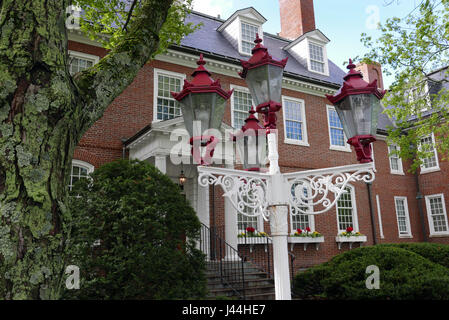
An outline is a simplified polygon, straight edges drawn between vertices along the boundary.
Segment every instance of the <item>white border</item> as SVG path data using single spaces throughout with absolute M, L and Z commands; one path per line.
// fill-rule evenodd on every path
M 445 194 L 439 193 L 441 194 L 436 194 L 425 196 L 427 215 L 429 226 L 430 236 L 434 236 L 443 235 L 449 236 L 449 232 L 448 219 L 445 202 L 444 195 Z M 431 216 L 430 201 L 431 198 L 439 198 L 440 196 L 442 200 L 442 204 L 445 217 L 446 228 L 447 232 L 435 232 L 434 229 L 433 220 Z
M 352 229 L 353 227 L 353 232 L 359 232 L 357 209 L 355 193 L 355 187 L 350 184 L 347 184 L 347 187 L 350 188 L 351 195 L 352 209 L 353 209 L 352 214 L 353 222 Z M 343 233 L 341 232 L 346 232 L 346 228 L 345 230 L 340 230 L 339 228 L 338 209 L 338 201 L 335 206 L 336 217 L 337 223 L 337 228 L 338 234 Z
M 351 153 L 352 152 L 351 147 L 347 142 L 345 142 L 345 147 L 333 145 L 332 143 L 329 116 L 329 111 L 330 109 L 335 110 L 335 107 L 331 105 L 326 105 L 326 112 L 328 127 L 328 131 L 330 150 L 347 152 Z M 347 140 L 347 138 L 343 129 L 344 137 L 344 141 L 348 141 Z
M 252 53 L 246 53 L 242 51 L 242 44 L 243 40 L 242 35 L 242 22 L 244 23 L 258 28 L 258 30 L 259 38 L 263 40 L 263 34 L 262 25 L 247 17 L 243 16 L 238 16 L 239 33 L 238 34 L 238 48 L 239 54 L 243 55 L 244 56 L 252 56 Z
M 403 196 L 394 196 L 394 200 L 396 216 L 396 220 L 398 229 L 398 234 L 400 238 L 412 238 L 410 221 L 407 197 Z M 398 210 L 397 205 L 397 200 L 404 200 L 404 208 L 406 221 L 407 233 L 405 234 L 401 234 L 399 228 Z
M 231 107 L 231 127 L 232 127 L 236 129 L 241 129 L 239 128 L 235 128 L 234 126 L 234 92 L 230 99 Z M 241 91 L 246 93 L 251 94 L 248 88 L 246 87 L 235 85 L 231 84 L 230 87 L 231 90 L 237 91 Z M 254 106 L 254 101 L 252 96 L 251 95 L 252 100 L 251 101 L 252 106 Z M 259 114 L 255 113 L 255 116 L 258 117 L 258 115 Z M 248 115 L 249 117 L 249 112 Z
M 329 72 L 328 59 L 327 54 L 326 45 L 316 40 L 312 40 L 309 38 L 307 38 L 307 57 L 308 71 L 319 74 L 327 76 L 329 76 Z M 314 45 L 322 47 L 323 51 L 323 57 L 324 61 L 322 62 L 324 65 L 324 72 L 322 72 L 316 71 L 311 69 L 311 64 L 310 47 L 310 43 L 314 44 Z
M 153 71 L 154 74 L 153 79 L 153 123 L 162 121 L 164 120 L 158 120 L 157 117 L 157 109 L 158 87 L 158 75 L 160 74 L 181 79 L 181 91 L 182 89 L 184 80 L 186 79 L 186 75 L 181 73 L 178 73 L 161 69 L 154 68 Z
M 302 99 L 282 95 L 282 103 L 283 107 L 285 105 L 285 101 L 287 100 L 298 103 L 301 105 L 301 113 L 303 128 L 302 126 L 303 138 L 302 140 L 298 140 L 287 138 L 286 123 L 285 107 L 282 108 L 283 112 L 283 116 L 284 136 L 284 143 L 305 146 L 310 146 L 309 142 L 308 144 L 307 124 L 305 108 L 305 101 Z
M 315 226 L 315 218 L 314 220 L 315 215 L 313 214 L 309 214 L 308 216 L 309 222 L 309 226 L 312 232 L 316 231 Z M 291 205 L 289 210 L 290 222 L 290 227 L 291 235 L 295 235 L 294 234 L 296 231 L 296 229 L 293 229 L 293 218 L 292 209 Z M 313 213 L 313 207 L 314 206 L 310 205 L 308 207 L 311 213 Z M 308 194 L 312 193 L 311 192 L 310 188 L 306 188 L 308 189 Z
M 398 170 L 396 170 L 392 169 L 391 164 L 391 157 L 392 159 L 390 152 L 391 154 L 390 147 L 392 146 L 396 147 L 398 151 L 400 151 L 400 147 L 396 145 L 391 145 L 391 146 L 387 144 L 388 158 L 389 163 L 390 171 L 391 174 L 400 175 L 404 175 L 403 169 L 403 165 L 402 160 L 399 156 L 397 157 L 398 161 Z
M 98 56 L 85 53 L 76 51 L 68 50 L 68 53 L 70 58 L 73 57 L 84 59 L 86 59 L 94 61 L 94 64 L 97 64 L 99 61 L 100 57 Z
M 433 150 L 437 165 L 433 167 L 428 168 L 424 168 L 422 164 L 420 167 L 420 173 L 423 174 L 433 172 L 440 171 L 438 153 L 436 147 L 434 134 L 433 132 L 429 135 L 427 135 L 424 137 L 420 139 L 420 146 L 421 144 L 421 140 L 428 137 L 429 136 L 432 138 Z
M 73 159 L 72 162 L 72 166 L 79 166 L 87 168 L 88 174 L 92 173 L 95 169 L 95 167 L 91 164 L 87 162 L 81 160 Z

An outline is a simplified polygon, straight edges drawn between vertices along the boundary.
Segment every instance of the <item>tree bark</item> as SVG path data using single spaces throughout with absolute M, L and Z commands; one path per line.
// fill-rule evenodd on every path
M 173 0 L 143 0 L 142 14 L 130 22 L 126 39 L 119 46 L 92 68 L 72 78 L 68 70 L 66 19 L 66 8 L 71 4 L 69 0 L 0 0 L 0 235 L 0 299 L 58 299 L 64 282 L 64 272 L 67 262 L 65 257 L 70 230 L 70 212 L 66 208 L 68 176 L 74 149 L 82 135 L 103 113 L 105 109 L 133 80 L 140 69 L 157 49 L 159 42 L 157 35 L 165 20 Z

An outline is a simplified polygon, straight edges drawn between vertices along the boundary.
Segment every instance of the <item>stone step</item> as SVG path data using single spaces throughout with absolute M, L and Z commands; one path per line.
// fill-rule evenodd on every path
M 245 288 L 245 297 L 248 298 L 250 297 L 255 299 L 257 298 L 261 298 L 265 296 L 269 296 L 274 295 L 274 285 L 262 285 L 258 286 L 249 288 Z M 235 288 L 229 287 L 224 288 L 209 290 L 208 296 L 211 297 L 223 296 L 230 297 L 236 296 L 236 290 L 243 295 L 243 291 L 240 286 Z
M 225 288 L 229 285 L 228 284 L 234 287 L 241 287 L 241 281 L 237 280 L 225 282 L 223 282 L 220 280 L 215 280 L 211 281 L 208 281 L 208 286 L 209 290 Z M 249 279 L 245 281 L 245 288 L 249 289 L 255 287 L 262 286 L 260 285 L 274 286 L 273 280 L 272 280 L 268 278 L 263 278 L 259 279 Z

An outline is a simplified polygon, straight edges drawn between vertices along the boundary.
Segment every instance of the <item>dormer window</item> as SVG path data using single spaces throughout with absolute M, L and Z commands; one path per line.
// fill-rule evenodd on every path
M 309 49 L 310 65 L 310 69 L 317 72 L 322 73 L 326 72 L 325 71 L 325 64 L 323 50 L 323 46 L 317 44 L 309 41 Z
M 262 40 L 263 38 L 263 34 L 262 25 L 267 21 L 258 11 L 251 7 L 250 8 L 242 9 L 237 11 L 217 28 L 217 31 L 222 33 L 222 34 L 232 45 L 239 53 L 241 55 L 250 56 L 255 45 L 254 41 L 257 33 Z
M 250 55 L 252 50 L 254 46 L 254 41 L 256 38 L 256 34 L 260 33 L 259 32 L 259 27 L 255 25 L 250 24 L 243 21 L 241 21 L 241 52 L 245 54 L 249 54 Z
M 298 38 L 287 45 L 283 49 L 287 51 L 299 62 L 305 67 L 306 67 L 308 71 L 327 76 L 329 75 L 329 69 L 326 48 L 326 44 L 330 41 L 321 31 L 317 30 L 310 31 L 302 35 Z

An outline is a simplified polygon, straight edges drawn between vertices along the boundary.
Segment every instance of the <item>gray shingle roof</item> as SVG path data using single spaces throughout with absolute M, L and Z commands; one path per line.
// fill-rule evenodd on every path
M 240 55 L 238 50 L 216 29 L 225 21 L 196 12 L 192 12 L 186 19 L 186 23 L 192 22 L 195 25 L 201 23 L 203 24 L 201 28 L 193 33 L 187 36 L 182 40 L 181 45 L 185 47 L 194 48 L 199 50 L 216 54 L 234 59 L 248 60 L 248 56 L 244 56 Z M 268 33 L 264 33 L 264 46 L 267 47 L 269 52 L 274 58 L 279 59 L 289 58 L 285 71 L 292 74 L 336 85 L 341 85 L 345 74 L 339 67 L 329 60 L 329 76 L 321 75 L 310 71 L 286 51 L 282 49 L 292 41 L 272 35 Z

